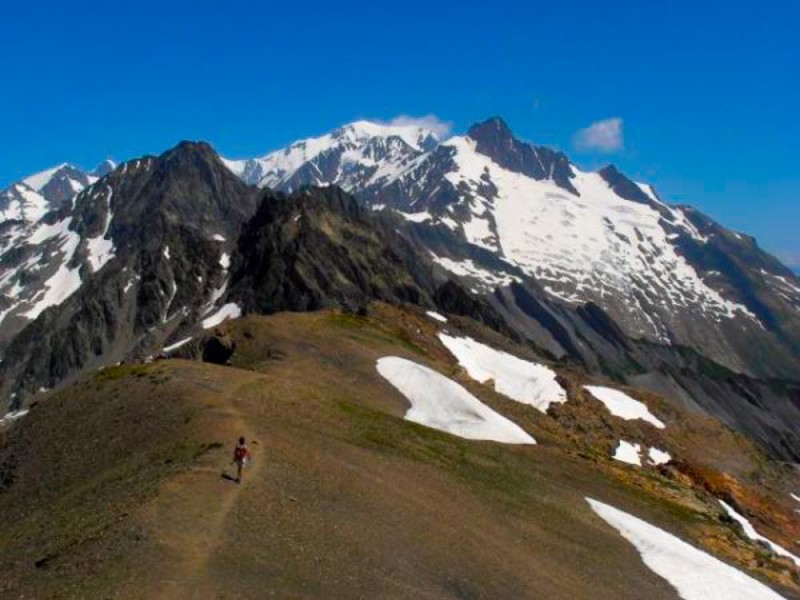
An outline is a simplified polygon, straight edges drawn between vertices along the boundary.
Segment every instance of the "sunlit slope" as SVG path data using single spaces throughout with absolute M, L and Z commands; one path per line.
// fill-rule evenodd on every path
M 249 317 L 222 326 L 236 345 L 231 367 L 177 360 L 110 368 L 39 403 L 8 432 L 0 458 L 0 511 L 6 524 L 0 531 L 0 592 L 10 597 L 225 598 L 279 597 L 548 598 L 677 598 L 675 589 L 645 566 L 635 548 L 593 512 L 585 497 L 596 498 L 654 524 L 774 586 L 787 598 L 797 588 L 789 567 L 747 541 L 727 522 L 700 478 L 650 467 L 637 468 L 614 461 L 610 454 L 620 437 L 657 443 L 677 457 L 692 459 L 700 437 L 725 456 L 737 453 L 727 470 L 749 499 L 747 475 L 761 468 L 757 451 L 713 423 L 697 422 L 695 432 L 685 429 L 684 416 L 658 398 L 644 398 L 666 425 L 663 435 L 647 423 L 620 421 L 581 391 L 581 374 L 558 370 L 569 398 L 546 412 L 496 393 L 492 382 L 476 383 L 437 337 L 443 331 L 476 338 L 533 361 L 533 355 L 467 321 L 442 323 L 418 313 L 377 305 L 364 317 L 331 312 Z M 405 420 L 409 401 L 376 370 L 376 362 L 387 355 L 413 361 L 452 379 L 474 397 L 530 434 L 538 444 L 517 445 L 468 440 Z M 240 487 L 222 478 L 238 435 L 251 439 L 255 458 Z M 715 453 L 695 470 L 714 473 Z M 772 485 L 764 470 L 765 490 Z

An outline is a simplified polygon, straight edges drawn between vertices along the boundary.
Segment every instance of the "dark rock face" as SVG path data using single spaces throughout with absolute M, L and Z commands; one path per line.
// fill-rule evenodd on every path
M 229 298 L 239 303 L 246 312 L 270 313 L 285 310 L 315 310 L 328 307 L 341 307 L 353 310 L 373 300 L 431 305 L 430 292 L 433 288 L 433 277 L 424 260 L 405 238 L 395 232 L 397 222 L 372 213 L 338 188 L 305 188 L 289 196 L 266 194 L 259 210 L 242 232 L 235 255 Z
M 235 342 L 229 337 L 222 334 L 216 334 L 207 338 L 204 342 L 202 352 L 202 361 L 215 364 L 224 365 L 229 364 L 232 357 L 235 352 L 236 346 Z
M 459 315 L 469 317 L 507 335 L 513 339 L 517 338 L 516 334 L 505 322 L 499 313 L 481 299 L 469 294 L 464 288 L 453 281 L 447 281 L 436 289 L 434 297 L 437 308 L 449 314 Z
M 495 163 L 508 170 L 526 175 L 537 180 L 551 179 L 562 188 L 576 195 L 579 194 L 570 181 L 574 176 L 569 160 L 564 154 L 545 147 L 537 147 L 517 140 L 505 122 L 497 116 L 484 122 L 472 126 L 468 131 L 467 135 L 476 142 L 477 151 L 491 158 Z
M 654 204 L 652 200 L 632 181 L 623 174 L 612 164 L 598 171 L 598 173 L 608 184 L 611 189 L 619 196 L 627 200 L 641 204 L 650 205 Z

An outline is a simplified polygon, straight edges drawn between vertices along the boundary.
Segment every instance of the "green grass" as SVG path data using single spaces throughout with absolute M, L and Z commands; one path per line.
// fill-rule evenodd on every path
M 497 445 L 472 442 L 368 408 L 345 401 L 337 401 L 334 406 L 351 421 L 346 441 L 361 447 L 386 454 L 409 459 L 440 468 L 484 492 L 496 493 L 506 500 L 520 504 L 534 489 L 534 474 L 522 451 Z
M 136 377 L 142 377 L 153 371 L 154 365 L 146 364 L 123 364 L 104 368 L 97 372 L 93 377 L 94 380 L 99 382 L 114 381 L 133 376 Z
M 398 344 L 410 352 L 423 357 L 429 355 L 428 351 L 411 340 L 407 334 L 402 329 L 390 330 L 376 326 L 369 318 L 349 313 L 331 313 L 325 317 L 325 322 L 348 332 L 348 337 L 362 343 L 376 342 L 381 343 Z

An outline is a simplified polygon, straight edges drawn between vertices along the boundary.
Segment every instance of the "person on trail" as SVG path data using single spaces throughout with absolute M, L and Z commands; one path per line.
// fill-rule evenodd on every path
M 237 473 L 236 482 L 241 484 L 242 476 L 242 471 L 245 464 L 250 460 L 251 456 L 250 452 L 245 442 L 245 437 L 240 437 L 237 445 L 234 451 L 233 461 L 237 466 Z

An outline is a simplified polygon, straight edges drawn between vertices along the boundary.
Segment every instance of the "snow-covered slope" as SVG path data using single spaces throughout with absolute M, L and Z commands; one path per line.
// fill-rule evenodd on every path
M 477 143 L 469 137 L 457 137 L 444 144 L 451 149 L 457 168 L 445 175 L 445 179 L 463 195 L 461 203 L 450 206 L 444 214 L 454 218 L 441 220 L 445 225 L 459 228 L 468 242 L 495 252 L 541 282 L 552 295 L 572 304 L 594 301 L 600 305 L 607 296 L 631 308 L 629 315 L 635 319 L 635 333 L 669 342 L 669 323 L 666 316 L 682 309 L 698 309 L 714 319 L 741 317 L 756 319 L 745 306 L 725 298 L 705 281 L 671 243 L 683 233 L 703 242 L 702 237 L 679 208 L 671 208 L 651 198 L 652 204 L 642 204 L 619 197 L 599 173 L 584 172 L 574 166 L 572 183 L 578 193 L 563 189 L 551 179 L 538 180 L 502 167 L 476 149 Z M 650 298 L 657 298 L 665 317 L 654 319 Z M 463 208 L 466 215 L 456 222 L 458 208 Z
M 0 193 L 0 322 L 3 326 L 2 342 L 28 321 L 36 318 L 45 308 L 61 303 L 80 287 L 82 279 L 80 273 L 81 262 L 76 256 L 83 237 L 75 230 L 75 220 L 71 213 L 77 196 L 100 179 L 97 175 L 86 173 L 71 165 L 65 163 L 24 178 Z M 111 217 L 107 210 L 105 228 L 100 235 L 83 234 L 86 240 L 84 255 L 92 271 L 98 271 L 113 255 L 113 244 L 106 237 Z M 112 191 L 107 187 L 102 189 L 90 189 L 87 193 L 93 196 L 107 195 L 109 203 Z
M 736 371 L 748 372 L 748 352 L 763 342 L 761 353 L 776 351 L 770 344 L 784 344 L 785 334 L 765 343 L 763 333 L 788 317 L 790 328 L 800 332 L 800 283 L 780 262 L 760 251 L 752 238 L 726 229 L 691 208 L 663 203 L 651 185 L 632 181 L 611 165 L 594 173 L 578 168 L 563 153 L 517 140 L 503 121 L 495 118 L 471 127 L 467 134 L 437 143 L 433 133 L 418 127 L 394 127 L 360 121 L 323 136 L 301 141 L 259 159 L 226 162 L 227 166 L 247 182 L 287 190 L 305 184 L 342 186 L 376 210 L 394 209 L 406 218 L 430 247 L 434 262 L 467 282 L 476 293 L 487 293 L 517 283 L 532 282 L 553 301 L 574 309 L 591 302 L 610 316 L 630 337 L 666 345 L 687 345 Z M 457 248 L 444 242 L 443 231 L 463 245 Z M 800 343 L 793 342 L 793 352 L 800 355 Z
M 81 268 L 85 264 L 87 273 L 97 272 L 115 255 L 114 245 L 109 236 L 109 227 L 113 217 L 111 210 L 112 187 L 102 184 L 91 186 L 81 193 L 86 196 L 85 202 L 101 203 L 105 206 L 97 212 L 104 225 L 96 232 L 85 226 L 76 228 L 76 217 L 68 211 L 65 217 L 57 212 L 45 213 L 33 222 L 7 223 L 8 228 L 0 240 L 0 321 L 6 334 L 16 331 L 26 322 L 34 319 L 48 307 L 58 305 L 79 289 L 82 283 Z

